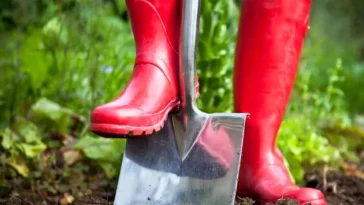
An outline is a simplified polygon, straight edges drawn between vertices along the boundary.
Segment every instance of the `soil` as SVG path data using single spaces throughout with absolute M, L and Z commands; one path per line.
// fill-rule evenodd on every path
M 5 185 L 0 183 L 0 205 L 48 205 L 59 204 L 63 205 L 74 204 L 87 205 L 85 204 L 102 205 L 113 204 L 114 196 L 114 191 L 118 182 L 115 180 L 108 180 L 100 169 L 93 169 L 92 167 L 88 169 L 80 169 L 80 167 L 76 167 L 77 173 L 71 172 L 69 176 L 56 179 L 53 184 L 41 179 L 30 183 L 30 180 L 19 177 L 8 178 Z M 364 205 L 364 183 L 363 170 L 364 166 L 358 166 L 355 172 L 351 172 L 350 169 L 342 171 L 331 171 L 333 172 L 324 171 L 309 173 L 304 177 L 308 187 L 320 189 L 325 194 L 328 205 Z M 256 203 L 251 198 L 242 198 L 238 197 L 236 201 L 235 205 L 255 205 Z M 282 199 L 276 205 L 298 205 L 298 202 L 290 199 Z M 265 205 L 274 205 L 270 203 Z M 57 172 L 52 173 L 57 175 Z M 58 183 L 56 186 L 54 183 Z
M 324 181 L 322 176 L 318 175 L 317 173 L 313 174 L 307 174 L 306 179 L 308 186 L 322 190 L 324 193 L 327 201 L 329 205 L 364 205 L 364 179 L 354 175 L 346 175 L 342 173 L 337 172 L 335 173 L 329 173 Z
M 264 205 L 299 205 L 299 202 L 295 200 L 289 199 L 280 199 L 276 204 L 272 203 L 267 203 Z M 243 198 L 237 198 L 235 205 L 254 205 L 256 204 L 254 200 L 247 197 Z
M 280 199 L 276 204 L 272 203 L 267 203 L 264 205 L 299 205 L 299 202 L 295 200 L 289 199 Z M 244 198 L 237 198 L 235 205 L 256 205 L 255 201 L 253 199 L 246 197 Z
M 326 198 L 328 205 L 364 205 L 364 178 L 351 174 L 346 174 L 339 172 L 334 172 L 326 173 L 324 177 L 322 173 L 316 172 L 306 174 L 305 179 L 308 187 L 315 188 L 321 190 L 324 194 Z M 237 198 L 235 205 L 256 205 L 253 199 L 247 198 Z M 300 204 L 296 201 L 288 199 L 281 199 L 276 205 L 298 205 Z M 265 205 L 271 205 L 270 203 Z

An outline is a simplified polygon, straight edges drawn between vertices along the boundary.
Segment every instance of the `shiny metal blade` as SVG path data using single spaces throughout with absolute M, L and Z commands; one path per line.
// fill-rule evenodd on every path
M 170 116 L 164 128 L 160 131 L 152 135 L 142 138 L 128 139 L 125 151 L 114 204 L 119 205 L 199 205 L 203 204 L 216 205 L 230 205 L 234 204 L 235 194 L 239 169 L 242 146 L 244 125 L 246 116 L 245 114 L 204 114 L 206 118 L 203 128 L 191 147 L 187 155 L 182 160 L 178 147 L 175 135 L 175 130 L 173 124 L 179 123 L 172 120 L 173 116 Z

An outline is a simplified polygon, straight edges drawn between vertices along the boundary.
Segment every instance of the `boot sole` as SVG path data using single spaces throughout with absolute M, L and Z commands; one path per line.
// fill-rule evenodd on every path
M 158 122 L 153 125 L 147 126 L 142 126 L 122 125 L 118 124 L 98 123 L 91 123 L 91 125 L 90 130 L 94 133 L 100 136 L 107 138 L 129 138 L 142 137 L 146 135 L 150 135 L 156 132 L 157 132 L 163 128 L 166 122 L 169 113 L 172 112 L 177 112 L 179 109 L 180 102 L 178 101 L 174 101 L 169 104 L 162 112 L 163 116 Z

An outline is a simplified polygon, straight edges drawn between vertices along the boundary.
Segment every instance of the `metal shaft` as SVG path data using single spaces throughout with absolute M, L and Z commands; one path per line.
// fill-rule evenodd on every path
M 198 36 L 199 26 L 200 8 L 201 0 L 184 0 L 183 10 L 182 25 L 182 43 L 181 47 L 182 58 L 180 58 L 180 66 L 179 75 L 181 92 L 182 108 L 183 112 L 188 112 L 196 108 L 196 102 L 195 98 L 196 92 L 196 55 Z

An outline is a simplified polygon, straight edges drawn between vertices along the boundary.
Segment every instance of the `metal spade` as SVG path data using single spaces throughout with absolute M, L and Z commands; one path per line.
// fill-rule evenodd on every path
M 145 137 L 128 139 L 126 145 L 115 198 L 114 204 L 121 205 L 234 205 L 235 195 L 239 170 L 245 121 L 247 114 L 230 114 L 222 113 L 208 114 L 201 111 L 197 108 L 195 98 L 196 52 L 199 21 L 200 0 L 184 0 L 183 11 L 181 57 L 180 65 L 181 109 L 179 113 L 170 114 L 165 126 L 161 131 Z

